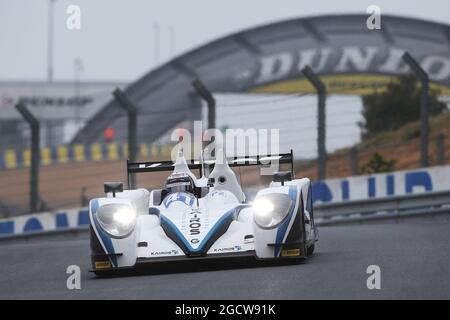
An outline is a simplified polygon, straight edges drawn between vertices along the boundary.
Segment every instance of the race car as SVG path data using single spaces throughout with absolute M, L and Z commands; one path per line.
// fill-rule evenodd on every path
M 302 261 L 313 253 L 318 234 L 314 221 L 311 185 L 309 178 L 293 179 L 293 152 L 271 156 L 262 156 L 226 159 L 224 150 L 218 149 L 215 161 L 186 161 L 181 150 L 178 154 L 176 161 L 148 162 L 127 162 L 128 190 L 124 190 L 122 183 L 104 183 L 106 197 L 91 199 L 89 206 L 92 271 L 101 276 L 125 270 L 135 270 L 139 267 L 149 267 L 153 264 L 175 264 L 185 262 L 232 260 L 246 259 L 254 261 L 291 262 Z M 270 184 L 259 190 L 251 203 L 247 199 L 232 167 L 262 165 L 275 160 L 280 164 L 290 164 L 290 171 L 276 172 Z M 141 188 L 133 189 L 131 181 L 134 173 L 171 171 L 163 187 L 151 191 Z M 193 174 L 193 169 L 200 171 L 200 178 Z

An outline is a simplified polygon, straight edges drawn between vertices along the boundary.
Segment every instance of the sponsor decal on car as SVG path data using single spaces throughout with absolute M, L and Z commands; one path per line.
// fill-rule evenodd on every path
M 109 261 L 96 261 L 95 264 L 95 269 L 107 269 L 112 268 L 111 262 Z
M 167 197 L 166 198 L 163 203 L 166 208 L 169 208 L 170 205 L 175 202 L 180 202 L 185 204 L 189 206 L 192 206 L 196 198 L 192 195 L 184 192 L 178 192 L 172 194 Z
M 233 247 L 221 248 L 216 248 L 212 251 L 217 252 L 226 252 L 235 251 L 239 251 L 243 248 L 241 246 L 237 245 Z
M 198 235 L 200 234 L 201 221 L 200 220 L 199 214 L 201 214 L 201 212 L 199 211 L 193 211 L 190 213 L 189 222 L 189 232 L 191 236 Z M 191 242 L 194 243 L 198 243 L 198 238 L 196 242 L 193 242 L 194 239 L 191 239 Z
M 288 257 L 289 256 L 300 256 L 300 249 L 290 249 L 286 250 L 282 250 L 281 255 L 282 256 Z
M 150 252 L 151 257 L 152 256 L 167 255 L 174 255 L 178 254 L 178 250 L 169 250 L 167 251 L 156 251 Z

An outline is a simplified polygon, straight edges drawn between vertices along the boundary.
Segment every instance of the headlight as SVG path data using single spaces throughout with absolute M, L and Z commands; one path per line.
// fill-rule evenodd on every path
M 131 206 L 124 204 L 119 204 L 115 203 L 113 204 L 107 204 L 100 207 L 97 211 L 97 219 L 102 229 L 106 232 L 113 237 L 120 238 L 126 237 L 133 231 L 135 224 L 137 216 L 136 212 Z
M 253 204 L 254 215 L 256 224 L 262 228 L 267 229 L 273 228 L 279 225 L 287 216 L 292 205 L 292 201 L 290 197 L 286 194 L 276 193 L 271 194 L 266 194 L 256 198 Z

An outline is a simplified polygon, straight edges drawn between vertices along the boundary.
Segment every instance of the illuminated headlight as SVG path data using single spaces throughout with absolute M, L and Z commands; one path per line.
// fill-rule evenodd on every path
M 111 236 L 117 238 L 123 238 L 129 235 L 133 231 L 136 221 L 137 215 L 135 210 L 131 206 L 124 204 L 119 204 L 115 203 L 113 204 L 107 204 L 100 207 L 97 211 L 97 219 L 102 229 Z
M 276 193 L 271 194 L 267 194 L 257 197 L 253 203 L 254 217 L 256 224 L 260 227 L 266 229 L 274 228 L 284 221 L 287 216 L 292 205 L 292 201 L 290 197 L 286 194 Z

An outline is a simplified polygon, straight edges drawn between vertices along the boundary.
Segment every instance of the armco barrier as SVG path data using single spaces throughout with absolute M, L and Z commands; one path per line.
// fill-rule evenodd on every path
M 327 203 L 315 205 L 314 212 L 316 218 L 316 222 L 321 225 L 326 225 L 345 224 L 357 222 L 365 222 L 379 220 L 403 219 L 422 216 L 450 215 L 450 191 L 443 191 L 439 192 L 433 192 L 400 196 L 396 196 L 374 199 L 359 200 L 336 203 Z
M 440 207 L 444 205 L 450 205 L 450 191 L 443 191 L 439 192 L 425 193 L 401 196 L 397 196 L 373 199 L 359 200 L 336 203 L 327 203 L 314 206 L 316 216 L 326 218 L 331 216 L 359 214 L 365 214 L 373 212 L 388 211 L 394 210 L 397 211 L 402 211 L 414 208 L 429 208 Z

